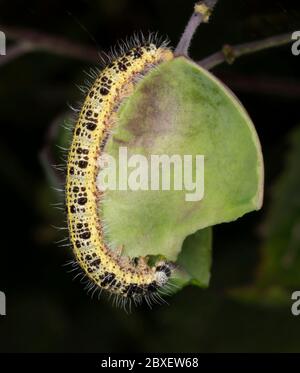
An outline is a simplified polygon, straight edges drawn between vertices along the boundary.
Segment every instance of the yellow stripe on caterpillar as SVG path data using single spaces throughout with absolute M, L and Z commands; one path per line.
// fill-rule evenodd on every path
M 171 263 L 161 261 L 153 267 L 149 266 L 142 257 L 137 262 L 128 259 L 124 260 L 105 244 L 103 230 L 103 223 L 100 219 L 98 209 L 101 196 L 96 185 L 96 179 L 99 171 L 98 160 L 117 112 L 116 111 L 124 97 L 133 93 L 136 77 L 145 74 L 152 68 L 163 62 L 173 58 L 173 53 L 165 45 L 157 46 L 152 41 L 148 43 L 137 43 L 130 49 L 124 51 L 119 57 L 114 59 L 99 73 L 87 94 L 74 129 L 73 139 L 69 150 L 67 167 L 66 194 L 67 218 L 70 237 L 76 260 L 91 282 L 96 286 L 128 299 L 132 299 L 138 303 L 144 297 L 151 299 L 151 295 L 155 293 L 167 283 L 173 267 Z

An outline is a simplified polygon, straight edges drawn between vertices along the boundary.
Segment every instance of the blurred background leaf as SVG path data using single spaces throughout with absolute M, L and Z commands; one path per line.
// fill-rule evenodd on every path
M 288 149 L 287 154 L 283 155 L 285 159 L 285 164 L 281 174 L 272 188 L 271 193 L 271 204 L 266 217 L 265 221 L 262 226 L 262 233 L 264 237 L 261 250 L 262 259 L 257 272 L 257 277 L 254 284 L 248 288 L 236 289 L 232 290 L 231 294 L 239 299 L 251 301 L 265 304 L 276 305 L 289 302 L 290 294 L 300 286 L 300 179 L 299 165 L 300 163 L 300 128 L 298 125 L 289 135 Z
M 289 150 L 283 157 L 286 159 L 283 171 L 274 185 L 272 189 L 272 202 L 267 215 L 263 228 L 265 231 L 265 238 L 262 247 L 263 262 L 259 270 L 259 282 L 264 285 L 270 284 L 281 285 L 288 288 L 292 288 L 300 286 L 300 185 L 300 127 L 298 126 L 289 135 Z

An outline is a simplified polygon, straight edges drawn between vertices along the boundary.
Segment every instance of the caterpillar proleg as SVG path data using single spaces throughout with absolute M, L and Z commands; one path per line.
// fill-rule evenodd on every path
M 96 77 L 94 82 L 88 91 L 75 126 L 72 140 L 68 155 L 67 167 L 66 192 L 67 219 L 71 243 L 77 262 L 93 285 L 101 289 L 105 289 L 125 299 L 131 299 L 138 304 L 144 297 L 150 301 L 155 295 L 168 281 L 173 268 L 172 263 L 161 261 L 151 267 L 143 257 L 136 260 L 126 260 L 108 247 L 104 240 L 103 227 L 98 211 L 98 207 L 101 202 L 101 193 L 97 188 L 96 181 L 99 170 L 98 160 L 114 122 L 118 108 L 125 97 L 133 93 L 137 79 L 145 75 L 151 69 L 163 62 L 173 58 L 173 52 L 163 43 L 157 46 L 153 40 L 139 42 L 135 39 L 131 47 L 124 48 L 118 57 L 113 57 L 108 64 Z

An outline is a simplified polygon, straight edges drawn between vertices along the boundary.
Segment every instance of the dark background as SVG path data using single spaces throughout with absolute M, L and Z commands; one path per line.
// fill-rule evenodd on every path
M 151 310 L 144 306 L 135 310 L 129 315 L 115 307 L 103 296 L 99 301 L 85 294 L 79 281 L 72 281 L 72 276 L 63 265 L 71 258 L 70 249 L 55 244 L 63 236 L 53 227 L 62 225 L 63 215 L 51 206 L 58 198 L 51 188 L 39 155 L 49 142 L 49 128 L 69 113 L 68 104 L 75 104 L 82 96 L 76 86 L 84 80 L 84 72 L 92 64 L 85 60 L 60 56 L 42 51 L 29 53 L 0 66 L 0 157 L 1 203 L 0 290 L 5 291 L 7 298 L 7 316 L 0 316 L 0 352 L 99 352 L 126 351 L 215 352 L 300 351 L 300 319 L 291 314 L 290 294 L 293 289 L 288 288 L 286 302 L 265 302 L 262 295 L 246 301 L 242 289 L 239 296 L 232 296 L 232 290 L 256 285 L 256 278 L 263 254 L 264 227 L 272 201 L 272 188 L 285 166 L 285 154 L 289 151 L 288 135 L 300 122 L 300 56 L 294 57 L 288 45 L 241 58 L 232 65 L 222 65 L 213 70 L 240 98 L 255 123 L 261 141 L 265 159 L 266 175 L 265 203 L 262 211 L 251 213 L 235 222 L 215 227 L 211 286 L 205 290 L 190 286 L 169 299 L 170 306 L 158 306 Z M 193 8 L 193 0 L 153 1 L 124 0 L 104 1 L 81 0 L 74 2 L 46 1 L 0 1 L 0 30 L 5 31 L 5 27 L 24 28 L 58 36 L 100 50 L 107 50 L 119 39 L 123 39 L 136 31 L 156 31 L 169 36 L 172 46 L 176 45 Z M 200 59 L 220 49 L 224 43 L 240 43 L 300 29 L 300 6 L 297 1 L 220 0 L 208 25 L 202 25 L 193 41 L 191 54 L 194 59 Z M 16 42 L 8 39 L 8 49 Z

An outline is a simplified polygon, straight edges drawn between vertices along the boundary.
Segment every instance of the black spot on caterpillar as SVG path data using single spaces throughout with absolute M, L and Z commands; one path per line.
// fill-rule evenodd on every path
M 151 267 L 144 258 L 125 259 L 120 255 L 118 255 L 105 244 L 102 225 L 98 212 L 98 205 L 100 201 L 100 196 L 96 184 L 97 175 L 99 171 L 98 160 L 108 136 L 108 132 L 113 121 L 112 117 L 117 114 L 115 108 L 119 106 L 124 96 L 133 93 L 135 77 L 144 75 L 157 65 L 173 58 L 173 52 L 163 44 L 158 47 L 152 39 L 147 42 L 134 42 L 131 48 L 124 48 L 119 57 L 114 57 L 104 69 L 98 75 L 88 91 L 75 126 L 71 145 L 68 153 L 66 187 L 66 199 L 68 227 L 72 246 L 76 261 L 90 281 L 90 287 L 105 289 L 111 293 L 116 294 L 124 305 L 127 300 L 133 300 L 136 304 L 141 302 L 144 297 L 147 303 L 160 299 L 159 292 L 166 284 L 172 274 L 173 264 L 162 261 Z

